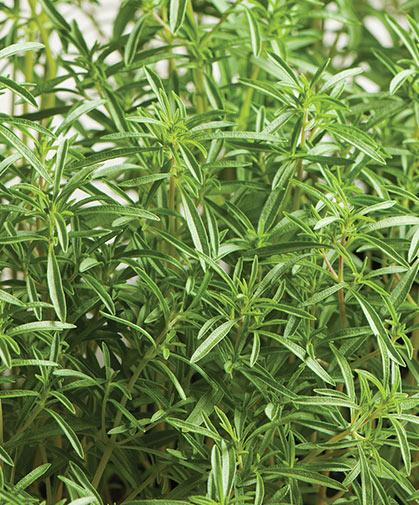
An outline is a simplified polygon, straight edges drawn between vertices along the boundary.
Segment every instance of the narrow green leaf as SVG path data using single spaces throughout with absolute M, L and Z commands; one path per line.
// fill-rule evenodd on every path
M 14 463 L 12 459 L 5 449 L 0 445 L 0 460 L 1 460 L 5 463 L 10 466 L 14 466 Z
M 0 51 L 0 59 L 7 58 L 21 52 L 31 51 L 44 48 L 44 44 L 36 42 L 22 42 L 24 43 L 19 43 L 11 45 L 5 48 Z
M 199 141 L 203 140 L 222 139 L 252 140 L 261 141 L 265 141 L 278 143 L 284 143 L 285 139 L 270 134 L 266 134 L 261 132 L 241 131 L 220 131 L 212 133 L 202 134 L 194 138 Z
M 69 244 L 69 238 L 67 228 L 67 226 L 61 214 L 57 213 L 54 214 L 54 215 L 56 227 L 59 243 L 63 252 L 67 252 Z
M 124 50 L 124 62 L 126 66 L 130 66 L 133 61 L 137 51 L 138 46 L 142 33 L 145 23 L 146 17 L 145 15 L 139 19 L 134 26 L 128 38 L 128 40 Z
M 3 86 L 8 89 L 15 93 L 19 96 L 26 102 L 34 106 L 34 107 L 38 107 L 35 97 L 23 86 L 10 79 L 0 75 L 0 86 Z
M 291 85 L 296 88 L 299 89 L 301 86 L 296 76 L 286 61 L 282 59 L 279 55 L 269 52 L 268 55 L 269 59 L 277 66 L 284 75 L 284 79 L 287 85 Z
M 195 157 L 189 149 L 183 144 L 179 143 L 178 148 L 181 154 L 183 160 L 186 166 L 191 173 L 194 178 L 199 184 L 203 184 L 203 179 L 202 172 L 200 166 Z
M 356 67 L 356 68 L 346 70 L 342 71 L 328 79 L 319 90 L 319 94 L 323 93 L 328 90 L 335 87 L 339 83 L 346 79 L 354 77 L 364 72 L 365 71 L 361 68 Z
M 295 479 L 305 482 L 333 489 L 341 490 L 345 491 L 346 487 L 339 482 L 335 480 L 325 476 L 321 474 L 310 470 L 297 468 L 290 468 L 278 466 L 274 466 L 266 468 L 266 473 L 271 474 L 277 475 L 288 478 Z
M 25 306 L 25 303 L 21 301 L 17 298 L 11 294 L 1 289 L 0 290 L 0 301 L 13 305 L 20 306 Z
M 375 310 L 364 297 L 357 292 L 351 290 L 351 292 L 358 302 L 367 320 L 374 335 L 381 338 L 383 343 L 384 343 L 393 359 L 401 366 L 405 366 L 404 362 L 402 358 L 399 353 L 394 346 L 385 328 L 381 319 Z
M 26 489 L 31 485 L 51 468 L 51 463 L 46 463 L 37 467 L 30 472 L 18 481 L 13 488 L 13 492 L 17 494 Z
M 260 350 L 260 338 L 258 333 L 254 331 L 253 338 L 253 342 L 251 354 L 250 359 L 250 367 L 253 367 L 255 363 L 256 363 L 259 356 Z
M 391 81 L 390 83 L 389 90 L 391 95 L 394 95 L 399 89 L 405 83 L 408 78 L 416 74 L 417 72 L 416 70 L 412 69 L 405 69 L 397 74 Z
M 347 283 L 341 282 L 343 283 L 340 283 L 320 291 L 314 295 L 302 304 L 303 307 L 313 305 L 315 305 L 324 300 L 328 298 L 345 287 Z
M 66 318 L 66 304 L 61 275 L 54 251 L 53 246 L 50 245 L 48 253 L 47 274 L 47 280 L 50 297 L 57 315 L 60 321 L 64 322 Z
M 258 473 L 256 473 L 256 487 L 254 504 L 252 505 L 263 505 L 264 497 L 264 482 L 262 476 Z
M 2 399 L 22 397 L 35 396 L 39 396 L 39 393 L 35 391 L 29 390 L 24 390 L 14 389 L 12 390 L 0 390 L 0 398 Z
M 37 331 L 63 331 L 63 330 L 76 328 L 77 327 L 73 324 L 56 321 L 37 321 L 35 322 L 27 323 L 16 326 L 13 328 L 8 330 L 8 333 L 10 336 Z
M 43 164 L 39 161 L 32 151 L 11 131 L 6 127 L 0 124 L 0 135 L 4 137 L 28 162 L 39 174 L 46 181 L 50 184 L 54 183 L 53 182 L 46 169 Z
M 187 0 L 170 0 L 169 23 L 170 29 L 172 33 L 176 34 L 182 25 L 184 20 L 187 6 Z
M 76 107 L 70 112 L 66 116 L 63 122 L 59 126 L 55 132 L 57 136 L 64 132 L 78 119 L 83 115 L 97 108 L 107 102 L 101 98 L 96 100 L 88 101 L 83 102 Z
M 159 76 L 149 68 L 148 67 L 144 67 L 144 71 L 148 82 L 153 92 L 155 93 L 156 97 L 159 97 L 159 92 L 160 90 L 164 90 L 164 87 L 162 82 Z M 135 120 L 135 117 L 132 119 Z
M 164 499 L 144 499 L 142 500 L 137 500 L 126 502 L 125 501 L 124 505 L 190 505 L 190 504 L 189 500 L 188 502 L 180 500 L 176 500 L 172 499 L 168 500 Z
M 55 164 L 54 180 L 53 195 L 53 200 L 55 200 L 59 193 L 61 181 L 63 173 L 69 145 L 68 139 L 66 139 L 60 143 L 56 153 Z
M 415 262 L 403 276 L 400 280 L 396 285 L 396 286 L 390 294 L 390 301 L 395 307 L 399 307 L 405 300 L 411 289 L 413 284 L 415 281 L 418 274 L 419 266 L 419 260 L 416 260 Z
M 224 339 L 239 319 L 233 319 L 222 324 L 215 329 L 195 351 L 190 359 L 191 363 L 195 363 L 200 360 L 204 357 L 220 342 Z
M 419 51 L 416 44 L 412 39 L 407 31 L 393 18 L 386 14 L 386 20 L 402 41 L 409 52 L 415 63 L 418 68 L 419 66 Z
M 82 215 L 97 214 L 99 215 L 108 214 L 120 216 L 130 216 L 132 217 L 148 219 L 156 221 L 160 221 L 160 218 L 153 213 L 146 210 L 130 206 L 116 205 L 98 205 L 100 206 L 84 207 L 77 209 L 77 215 Z
M 409 445 L 405 429 L 399 421 L 393 415 L 389 415 L 388 418 L 395 429 L 397 438 L 400 446 L 402 457 L 404 462 L 407 475 L 410 475 L 412 470 L 411 457 Z
M 84 273 L 82 276 L 85 281 L 95 292 L 99 297 L 105 306 L 112 315 L 115 315 L 115 306 L 112 298 L 106 290 L 102 283 L 90 274 Z
M 362 230 L 367 233 L 381 229 L 396 226 L 396 227 L 408 225 L 419 225 L 419 218 L 415 216 L 405 215 L 396 216 L 383 219 L 374 223 L 369 224 L 364 226 Z
M 221 440 L 221 437 L 215 432 L 207 428 L 194 424 L 175 418 L 168 417 L 164 419 L 167 423 L 180 429 L 186 432 L 190 432 L 205 436 L 211 439 L 216 440 Z
M 72 32 L 69 24 L 65 20 L 63 17 L 57 10 L 51 1 L 52 0 L 39 0 L 43 8 L 51 20 L 56 26 L 56 27 L 61 29 L 68 33 Z
M 392 259 L 401 265 L 405 267 L 409 267 L 409 265 L 405 259 L 394 249 L 384 241 L 375 237 L 371 235 L 363 234 L 357 234 L 356 237 L 362 241 L 371 244 L 376 248 L 382 252 L 388 257 Z
M 371 505 L 374 501 L 373 490 L 373 486 L 370 471 L 366 457 L 363 448 L 361 444 L 358 445 L 358 450 L 360 458 L 361 478 L 361 487 L 362 505 Z
M 169 319 L 170 310 L 166 300 L 156 282 L 147 274 L 143 268 L 134 261 L 128 259 L 124 259 L 123 262 L 129 265 L 136 273 L 142 281 L 146 284 L 156 297 L 159 301 L 161 310 L 162 310 L 165 320 L 168 321 Z
M 351 126 L 339 124 L 334 124 L 327 127 L 328 131 L 354 146 L 369 156 L 374 160 L 383 165 L 386 163 L 384 158 L 378 153 L 378 147 L 375 143 L 371 143 L 371 139 L 367 140 L 369 138 L 363 132 L 352 125 Z
M 259 257 L 272 256 L 276 254 L 285 254 L 289 252 L 303 251 L 308 249 L 324 249 L 329 247 L 323 244 L 315 242 L 301 241 L 295 241 L 291 242 L 282 242 L 249 250 L 245 252 L 246 257 L 250 257 L 253 258 L 255 254 Z
M 45 410 L 53 417 L 62 430 L 65 435 L 69 441 L 76 453 L 80 458 L 84 459 L 84 453 L 83 448 L 73 429 L 72 428 L 63 417 L 54 411 L 50 409 L 46 408 Z
M 297 317 L 307 319 L 314 320 L 317 318 L 308 312 L 302 309 L 288 305 L 279 303 L 281 304 L 276 304 L 275 307 L 279 310 Z
M 156 174 L 152 174 L 139 177 L 125 181 L 120 182 L 118 186 L 125 187 L 137 187 L 141 185 L 148 184 L 159 180 L 171 178 L 174 175 L 171 173 L 158 173 Z
M 308 405 L 321 406 L 334 406 L 339 407 L 358 408 L 356 404 L 350 401 L 343 398 L 338 398 L 322 396 L 314 397 L 316 396 L 299 396 L 295 401 L 296 403 Z
M 249 26 L 251 43 L 254 56 L 258 57 L 260 55 L 262 47 L 261 36 L 258 24 L 256 19 L 251 10 L 252 9 L 246 9 L 246 13 Z
M 200 215 L 195 205 L 189 196 L 183 192 L 182 195 L 182 203 L 186 221 L 193 243 L 196 249 L 204 254 L 209 255 L 210 251 L 208 237 Z
M 333 386 L 337 385 L 333 379 L 316 360 L 308 356 L 308 357 L 305 358 L 305 362 L 308 367 L 319 377 L 326 382 L 332 385 Z
M 349 398 L 355 403 L 356 402 L 355 383 L 354 385 L 353 374 L 351 368 L 345 356 L 332 344 L 330 344 L 330 347 L 335 356 L 341 370 L 344 381 Z
M 203 74 L 204 80 L 204 86 L 207 98 L 211 106 L 215 109 L 220 109 L 220 110 L 224 108 L 224 100 L 219 88 L 214 79 L 210 74 L 205 73 Z
M 152 343 L 154 347 L 156 346 L 155 342 L 153 338 L 148 332 L 138 325 L 132 322 L 122 318 L 100 311 L 101 314 L 105 317 L 109 319 L 119 323 L 125 326 L 127 326 L 133 329 L 139 333 L 144 336 Z

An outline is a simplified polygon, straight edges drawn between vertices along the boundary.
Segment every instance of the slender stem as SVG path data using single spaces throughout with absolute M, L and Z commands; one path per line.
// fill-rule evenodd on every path
M 249 87 L 246 92 L 238 122 L 239 128 L 241 130 L 245 130 L 246 128 L 248 116 L 249 116 L 252 99 L 254 89 L 251 87 Z M 250 78 L 252 81 L 257 79 L 260 69 L 258 66 L 254 65 L 252 71 Z
M 338 275 L 331 264 L 325 252 L 323 250 L 322 255 L 327 266 L 332 275 L 336 281 L 341 282 L 339 281 L 339 277 Z
M 136 368 L 127 386 L 127 389 L 131 394 L 141 373 L 150 360 L 156 356 L 158 352 L 158 347 L 164 339 L 167 333 L 179 319 L 180 315 L 178 315 L 168 324 L 165 330 L 163 330 L 156 340 L 155 346 L 149 348 L 145 355 Z M 115 445 L 116 435 L 114 434 L 107 440 L 107 444 L 92 481 L 93 487 L 97 488 L 111 456 Z M 114 428 L 120 424 L 122 417 L 122 411 L 118 409 L 113 425 Z M 120 402 L 121 406 L 125 407 L 128 400 L 128 397 L 124 395 Z

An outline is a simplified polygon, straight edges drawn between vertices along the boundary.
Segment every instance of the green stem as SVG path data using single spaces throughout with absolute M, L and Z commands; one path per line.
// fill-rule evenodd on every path
M 245 130 L 247 125 L 248 116 L 249 116 L 252 99 L 254 89 L 251 87 L 249 87 L 246 92 L 238 122 L 239 128 L 241 130 Z M 253 65 L 252 72 L 249 80 L 256 80 L 259 74 L 260 69 L 257 65 Z
M 155 346 L 149 348 L 145 355 L 136 368 L 127 386 L 127 390 L 132 393 L 139 377 L 142 372 L 151 359 L 152 359 L 158 354 L 158 347 L 164 339 L 168 331 L 172 328 L 179 318 L 179 314 L 168 324 L 166 329 L 162 331 L 158 338 L 156 339 Z M 95 473 L 92 482 L 93 487 L 97 488 L 104 472 L 111 457 L 115 445 L 116 435 L 113 435 L 108 439 L 106 447 Z M 122 417 L 122 411 L 118 409 L 113 425 L 114 428 L 120 424 Z M 124 395 L 120 402 L 121 406 L 125 407 L 128 400 L 127 396 Z

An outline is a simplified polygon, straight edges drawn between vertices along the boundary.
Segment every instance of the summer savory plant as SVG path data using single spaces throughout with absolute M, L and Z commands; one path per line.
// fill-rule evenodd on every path
M 344 505 L 413 505 L 419 502 L 419 194 L 419 5 L 418 1 L 320 0 L 127 0 L 116 3 L 110 32 L 105 30 L 99 15 L 107 7 L 99 0 L 4 0 L 0 7 L 1 120 L 0 125 L 0 360 L 0 503 L 6 505 Z

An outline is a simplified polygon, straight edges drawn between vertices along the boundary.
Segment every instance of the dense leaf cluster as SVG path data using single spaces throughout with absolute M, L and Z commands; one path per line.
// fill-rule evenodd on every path
M 87 505 L 282 505 L 387 505 L 419 503 L 419 389 L 419 197 L 418 165 L 419 133 L 419 3 L 353 0 L 174 0 L 120 1 L 108 38 L 96 16 L 103 7 L 100 1 L 15 0 L 0 5 L 0 92 L 10 99 L 10 110 L 2 109 L 0 128 L 0 361 L 0 504 Z M 97 32 L 95 44 L 89 43 L 79 21 Z

